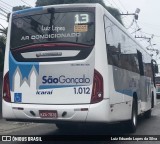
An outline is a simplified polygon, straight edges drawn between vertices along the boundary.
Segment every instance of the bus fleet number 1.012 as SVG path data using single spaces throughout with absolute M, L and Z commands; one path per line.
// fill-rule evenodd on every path
M 74 88 L 74 93 L 77 94 L 90 94 L 90 88 L 88 87 L 77 87 L 79 88 Z

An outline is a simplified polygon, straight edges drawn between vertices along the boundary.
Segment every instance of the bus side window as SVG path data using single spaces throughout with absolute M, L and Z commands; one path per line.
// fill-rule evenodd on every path
M 115 25 L 105 16 L 104 18 L 105 28 L 106 45 L 107 56 L 108 60 L 108 64 L 111 65 L 118 66 L 119 68 L 120 62 L 120 46 L 119 42 L 117 45 L 117 39 L 118 37 L 117 34 L 118 36 L 117 32 L 115 36 L 114 31 L 119 32 L 115 30 L 117 30 L 117 29 Z
M 144 69 L 142 57 L 142 53 L 141 52 L 137 50 L 137 53 L 139 65 L 140 75 L 143 76 L 144 74 Z

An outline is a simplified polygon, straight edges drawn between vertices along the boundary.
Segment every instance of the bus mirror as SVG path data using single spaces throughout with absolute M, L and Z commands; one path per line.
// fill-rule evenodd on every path
M 156 75 L 158 72 L 159 74 L 158 65 L 155 65 L 155 71 Z

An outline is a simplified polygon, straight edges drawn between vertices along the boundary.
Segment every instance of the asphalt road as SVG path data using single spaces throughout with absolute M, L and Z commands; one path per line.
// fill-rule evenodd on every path
M 70 128 L 65 130 L 61 130 L 57 128 L 54 124 L 43 124 L 23 123 L 17 123 L 7 122 L 4 120 L 0 119 L 0 124 L 4 123 L 3 124 L 3 128 L 5 129 L 0 129 L 0 135 L 31 135 L 56 136 L 60 136 L 64 135 L 69 137 L 72 139 L 73 136 L 78 136 L 83 138 L 83 137 L 87 135 L 90 139 L 101 136 L 113 135 L 113 137 L 117 135 L 127 135 L 131 136 L 140 135 L 145 135 L 149 137 L 149 135 L 160 135 L 160 104 L 158 104 L 152 111 L 152 116 L 150 119 L 146 119 L 142 116 L 139 117 L 138 122 L 138 127 L 136 133 L 132 134 L 128 133 L 126 128 L 125 128 L 123 124 L 119 124 L 101 125 L 97 125 L 85 126 L 81 127 L 78 129 Z M 138 143 L 135 141 L 126 142 L 124 141 L 112 141 L 108 142 L 99 140 L 97 141 L 89 141 L 85 140 L 85 143 L 89 144 L 92 143 L 105 144 L 112 143 L 121 144 L 134 143 Z M 146 142 L 141 141 L 140 143 L 144 143 L 151 144 L 153 143 L 153 141 L 144 141 Z M 69 142 L 65 142 L 68 143 L 81 143 L 79 142 L 71 141 Z M 64 143 L 64 140 L 63 142 L 57 141 L 53 142 L 56 143 Z M 160 144 L 160 141 L 156 141 L 154 143 Z M 62 139 L 63 141 L 63 136 Z

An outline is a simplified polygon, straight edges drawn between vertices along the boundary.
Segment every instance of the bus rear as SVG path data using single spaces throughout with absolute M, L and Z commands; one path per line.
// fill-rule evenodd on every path
M 3 117 L 7 119 L 40 120 L 62 120 L 85 121 L 91 104 L 97 103 L 103 101 L 103 80 L 102 76 L 95 68 L 95 11 L 95 7 L 56 7 L 51 6 L 47 7 L 43 7 L 20 11 L 13 13 L 12 16 L 9 31 L 10 36 L 7 41 L 7 46 L 5 58 L 4 83 L 3 84 Z

